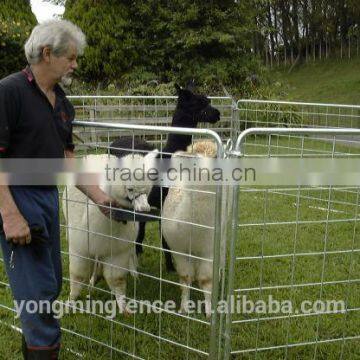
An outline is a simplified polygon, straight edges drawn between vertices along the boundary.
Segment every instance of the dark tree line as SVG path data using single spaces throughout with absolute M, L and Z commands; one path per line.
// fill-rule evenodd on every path
M 113 82 L 123 85 L 153 81 L 166 82 L 174 80 L 184 82 L 193 78 L 214 88 L 229 85 L 237 87 L 249 78 L 261 78 L 262 64 L 298 63 L 305 60 L 322 58 L 335 55 L 345 56 L 359 52 L 360 0 L 158 0 L 47 0 L 54 3 L 65 4 L 64 18 L 71 20 L 81 27 L 87 36 L 88 46 L 81 60 L 79 75 L 82 80 L 95 84 Z M 24 62 L 22 47 L 35 21 L 28 0 L 1 0 L 0 5 L 0 69 L 2 74 L 17 70 Z
M 255 19 L 258 30 L 254 40 L 254 49 L 268 62 L 279 60 L 292 62 L 298 60 L 327 57 L 333 55 L 342 56 L 354 54 L 358 55 L 359 49 L 360 25 L 360 1 L 356 0 L 261 0 L 257 2 L 258 11 Z

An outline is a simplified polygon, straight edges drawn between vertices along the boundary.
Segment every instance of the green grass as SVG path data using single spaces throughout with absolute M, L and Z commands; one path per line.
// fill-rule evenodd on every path
M 349 60 L 348 59 L 338 60 L 326 60 L 299 66 L 294 69 L 289 75 L 288 68 L 281 71 L 272 70 L 274 73 L 274 78 L 276 86 L 273 99 L 279 99 L 279 93 L 281 98 L 286 100 L 344 104 L 360 104 L 360 57 Z
M 359 234 L 353 219 L 357 212 L 357 194 L 352 191 L 334 190 L 304 189 L 298 194 L 296 189 L 288 190 L 261 187 L 251 191 L 243 187 L 240 194 L 239 230 L 236 251 L 237 257 L 257 257 L 259 258 L 236 260 L 234 285 L 235 289 L 245 289 L 278 285 L 301 284 L 325 281 L 339 281 L 358 278 L 360 271 L 360 252 L 338 253 L 344 250 L 359 249 Z M 195 320 L 207 321 L 204 314 L 193 315 L 189 320 L 170 313 L 128 316 L 119 315 L 112 321 L 85 314 L 66 315 L 62 320 L 62 326 L 70 330 L 137 356 L 148 359 L 199 359 L 204 357 L 179 346 L 156 339 L 157 334 L 171 341 L 208 352 L 209 340 L 209 326 Z M 280 314 L 235 314 L 233 320 L 241 322 L 233 325 L 231 345 L 233 350 L 240 350 L 355 336 L 359 334 L 360 320 L 359 311 L 345 314 L 254 321 L 257 317 L 276 316 Z M 177 275 L 165 272 L 162 252 L 158 250 L 145 248 L 145 252 L 140 259 L 139 272 L 145 274 L 136 280 L 129 275 L 127 297 L 152 301 L 158 299 L 160 292 L 162 301 L 173 299 L 179 306 L 180 294 L 179 286 L 159 281 L 150 277 L 160 277 L 173 282 L 177 281 Z M 129 357 L 94 342 L 64 331 L 62 359 L 77 359 L 67 348 L 84 355 L 83 359 L 124 359 Z M 316 300 L 320 298 L 320 286 L 265 290 L 241 291 L 250 299 L 257 301 L 270 295 L 279 300 L 291 299 L 296 308 L 304 300 Z M 280 349 L 246 354 L 237 358 L 254 359 L 314 359 L 314 344 L 286 349 Z M 346 300 L 349 308 L 360 308 L 360 288 L 358 283 L 350 284 L 323 285 L 322 299 Z M 339 359 L 341 352 L 344 359 L 356 359 L 360 357 L 358 342 L 354 341 L 319 344 L 317 348 L 317 359 Z M 18 333 L 0 323 L 0 336 L 1 340 L 0 359 L 21 359 Z M 291 146 L 293 154 L 299 154 L 301 150 L 300 142 L 295 139 L 280 139 L 272 143 L 271 154 L 287 153 L 286 148 Z M 267 153 L 265 137 L 251 138 L 247 146 L 250 153 Z M 147 226 L 146 244 L 160 246 L 157 224 L 153 223 Z M 96 289 L 84 289 L 81 299 L 86 301 L 86 295 L 90 292 L 93 299 L 110 300 L 112 295 Z M 307 148 L 324 152 L 331 151 L 331 143 L 305 142 Z M 261 256 L 295 253 L 319 252 L 319 255 L 261 259 Z M 19 325 L 8 310 L 0 308 L 0 320 L 8 324 Z M 5 287 L 0 287 L 1 304 L 12 306 L 10 291 Z M 65 281 L 60 299 L 66 300 L 69 293 L 69 282 Z M 68 257 L 63 255 L 64 276 L 68 279 Z M 66 231 L 62 228 L 62 249 L 67 252 Z M 202 299 L 201 294 L 194 290 L 190 292 L 192 299 Z M 4 271 L 0 271 L 0 281 L 7 282 Z M 102 281 L 97 286 L 107 291 L 107 285 Z M 133 330 L 134 327 L 154 335 L 155 337 Z M 339 146 L 336 151 L 347 152 L 346 148 Z M 334 253 L 323 256 L 323 250 Z M 325 210 L 329 204 L 330 213 Z M 297 207 L 297 194 L 300 200 Z
M 360 249 L 358 229 L 353 219 L 357 211 L 357 196 L 350 191 L 331 191 L 330 211 L 327 217 L 329 190 L 307 189 L 301 191 L 300 204 L 296 206 L 297 191 L 258 188 L 252 192 L 241 189 L 239 221 L 241 225 L 236 246 L 237 257 L 254 257 L 296 253 L 322 252 L 326 246 L 326 251 L 335 251 L 334 254 L 277 258 L 236 260 L 234 287 L 240 289 L 326 281 L 338 281 L 357 278 L 360 271 L 360 252 L 341 253 L 337 251 Z M 84 314 L 66 315 L 62 320 L 62 326 L 70 330 L 146 359 L 196 359 L 204 357 L 168 342 L 158 341 L 157 336 L 208 352 L 209 340 L 209 326 L 195 321 L 164 313 L 126 317 L 119 315 L 112 321 Z M 258 316 L 254 314 L 234 315 L 233 320 L 241 322 L 232 326 L 232 350 L 258 348 L 359 335 L 360 321 L 359 311 L 346 314 L 252 321 Z M 285 99 L 290 100 L 332 103 L 359 104 L 360 84 L 360 59 L 340 61 L 330 60 L 295 68 L 291 74 L 280 70 L 275 76 L 279 92 L 286 93 Z M 135 280 L 129 276 L 127 296 L 131 298 L 158 300 L 161 286 L 162 300 L 174 299 L 179 305 L 180 287 L 151 279 L 159 276 L 162 263 L 162 278 L 175 282 L 178 276 L 164 272 L 163 254 L 157 250 L 146 249 L 139 262 L 139 269 L 144 275 Z M 62 359 L 79 359 L 69 349 L 82 354 L 84 359 L 123 359 L 128 357 L 101 345 L 64 331 Z M 9 326 L 20 326 L 9 310 L 0 307 L 0 359 L 21 359 L 20 346 L 20 335 Z M 278 300 L 291 299 L 295 307 L 303 300 L 315 300 L 320 298 L 320 286 L 266 290 L 242 291 L 252 300 L 266 299 L 270 293 Z M 291 348 L 244 354 L 235 358 L 249 359 L 313 359 L 315 346 L 311 345 Z M 358 283 L 350 284 L 323 285 L 322 299 L 347 300 L 349 308 L 360 308 L 360 287 Z M 339 359 L 342 352 L 344 359 L 360 359 L 358 341 L 318 344 L 317 359 Z M 271 154 L 300 154 L 302 144 L 299 139 L 274 137 L 271 146 Z M 305 139 L 304 145 L 309 155 L 314 152 L 331 153 L 331 143 Z M 266 154 L 268 150 L 266 139 L 259 136 L 247 143 L 246 151 Z M 161 246 L 156 224 L 152 223 L 147 226 L 146 244 Z M 0 304 L 12 307 L 12 298 L 8 288 L 0 284 Z M 111 294 L 92 289 L 91 294 L 94 299 L 109 300 Z M 345 148 L 337 145 L 335 151 L 358 154 L 358 148 Z M 69 293 L 69 283 L 65 281 L 60 299 L 66 300 Z M 68 257 L 63 255 L 64 276 L 68 278 Z M 66 235 L 62 229 L 62 250 L 67 251 Z M 7 282 L 5 271 L 0 269 L 0 281 Z M 202 298 L 198 292 L 191 291 L 192 300 Z M 151 333 L 154 337 L 132 330 L 133 327 Z M 97 286 L 107 291 L 107 285 L 102 280 Z M 194 318 L 206 322 L 205 315 L 199 314 Z M 88 292 L 85 288 L 81 298 L 85 300 Z M 272 121 L 272 117 L 265 117 L 264 123 Z M 317 118 L 308 120 L 319 123 Z

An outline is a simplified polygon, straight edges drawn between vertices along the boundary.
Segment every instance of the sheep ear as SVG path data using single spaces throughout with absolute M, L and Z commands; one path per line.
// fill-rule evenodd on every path
M 149 160 L 155 159 L 157 156 L 159 151 L 157 150 L 159 149 L 154 149 L 145 156 L 144 159 Z
M 176 83 L 175 84 L 175 88 L 178 95 L 179 95 L 181 91 L 181 87 Z
M 186 89 L 192 92 L 194 92 L 196 87 L 195 80 L 196 79 L 192 79 L 187 83 L 186 88 Z

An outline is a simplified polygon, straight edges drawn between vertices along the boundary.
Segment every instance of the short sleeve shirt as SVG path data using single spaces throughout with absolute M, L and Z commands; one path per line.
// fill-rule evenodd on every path
M 75 114 L 74 108 L 59 85 L 55 85 L 54 89 L 56 97 L 55 106 L 54 108 L 45 95 L 38 86 L 32 73 L 29 67 L 22 71 L 11 75 L 1 80 L 0 81 L 0 152 L 2 157 L 11 158 L 64 158 L 64 150 L 73 150 L 74 146 L 72 140 L 72 124 Z

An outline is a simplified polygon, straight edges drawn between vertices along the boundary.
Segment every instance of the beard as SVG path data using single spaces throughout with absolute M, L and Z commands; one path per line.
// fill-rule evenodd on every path
M 60 81 L 63 86 L 67 87 L 71 85 L 73 78 L 72 80 L 71 74 L 67 74 L 61 77 L 61 81 Z

